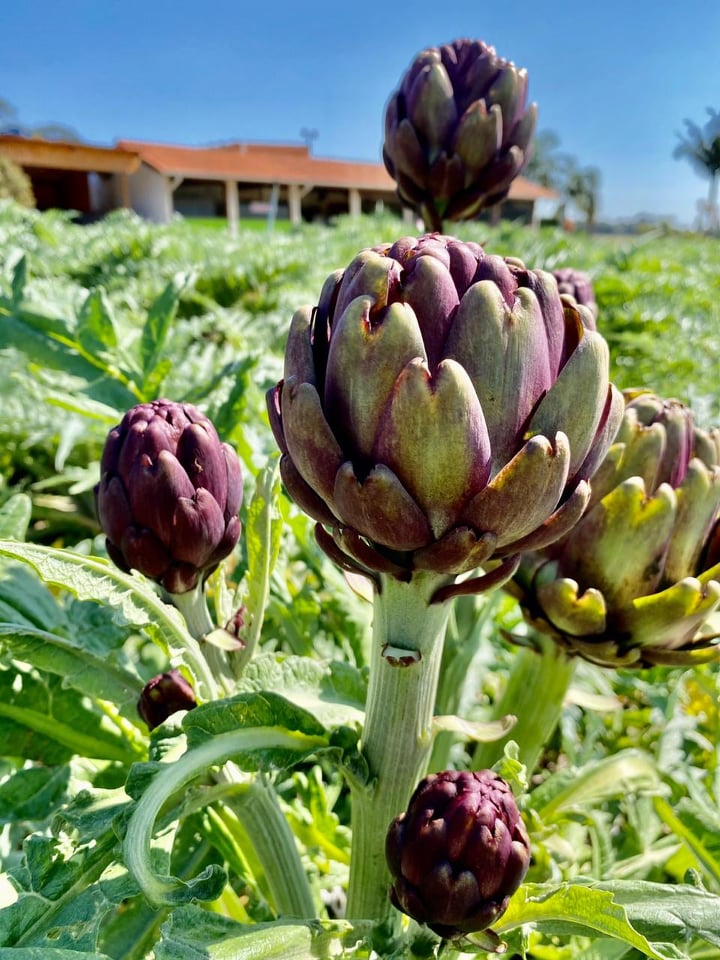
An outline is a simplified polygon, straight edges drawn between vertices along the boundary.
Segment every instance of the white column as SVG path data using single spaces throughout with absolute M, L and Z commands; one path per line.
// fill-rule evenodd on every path
M 360 216 L 362 211 L 360 191 L 356 188 L 351 187 L 348 192 L 349 206 L 349 214 L 352 216 Z
M 300 185 L 296 184 L 288 184 L 288 210 L 290 223 L 294 225 L 299 225 L 302 220 L 301 200 L 302 200 Z
M 229 232 L 231 237 L 237 237 L 238 233 L 239 215 L 239 199 L 237 186 L 237 182 L 233 180 L 225 181 L 226 214 Z

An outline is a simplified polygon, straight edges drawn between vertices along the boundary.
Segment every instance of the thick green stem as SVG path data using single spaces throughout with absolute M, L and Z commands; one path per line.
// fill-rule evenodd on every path
M 283 916 L 309 919 L 315 917 L 316 910 L 308 880 L 297 850 L 294 837 L 280 806 L 274 789 L 264 776 L 249 777 L 244 775 L 247 779 L 247 789 L 229 798 L 228 803 L 252 841 L 257 856 L 265 872 L 267 882 L 278 915 Z M 229 764 L 223 769 L 232 776 L 233 764 Z
M 251 841 L 264 872 L 279 915 L 309 918 L 314 917 L 316 912 L 308 880 L 299 855 L 292 832 L 280 808 L 277 796 L 271 784 L 262 777 L 245 774 L 232 763 L 227 763 L 215 778 L 220 782 L 243 784 L 244 788 L 228 802 Z M 198 585 L 195 590 L 179 595 L 171 595 L 171 600 L 184 616 L 190 633 L 200 641 L 214 629 L 202 585 Z M 233 692 L 235 681 L 225 652 L 205 642 L 203 651 L 210 667 L 223 692 L 227 695 Z
M 537 633 L 532 639 L 538 649 L 521 648 L 515 656 L 505 690 L 494 711 L 494 719 L 510 713 L 517 717 L 517 722 L 506 739 L 496 742 L 478 744 L 473 759 L 473 769 L 490 768 L 502 755 L 505 742 L 509 739 L 516 741 L 519 747 L 519 760 L 526 765 L 528 775 L 532 774 L 541 755 L 544 746 L 554 731 L 562 712 L 563 702 L 574 673 L 574 661 L 549 637 Z
M 202 645 L 203 654 L 223 694 L 228 695 L 232 693 L 234 688 L 234 678 L 225 652 L 204 640 L 215 628 L 208 609 L 203 585 L 199 583 L 193 590 L 180 594 L 168 594 L 169 600 L 184 617 L 189 631 Z
M 425 773 L 432 744 L 431 728 L 449 604 L 430 604 L 433 593 L 446 579 L 434 574 L 416 573 L 410 583 L 402 583 L 384 576 L 374 602 L 373 644 L 362 748 L 368 763 L 372 779 L 368 787 L 351 786 L 353 843 L 347 910 L 348 919 L 384 919 L 391 911 L 388 897 L 389 875 L 385 860 L 385 837 L 391 821 L 406 808 L 409 797 Z

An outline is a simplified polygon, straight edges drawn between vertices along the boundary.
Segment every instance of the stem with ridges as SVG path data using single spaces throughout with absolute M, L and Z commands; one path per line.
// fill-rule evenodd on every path
M 245 787 L 239 794 L 226 801 L 237 817 L 251 841 L 264 871 L 279 915 L 311 918 L 316 912 L 311 891 L 292 833 L 279 805 L 279 801 L 271 784 L 263 778 L 248 775 L 239 770 L 235 764 L 227 763 L 215 778 L 220 782 L 241 784 Z M 190 633 L 200 641 L 215 628 L 209 613 L 203 586 L 199 583 L 195 590 L 169 597 L 185 618 Z M 232 694 L 235 684 L 226 653 L 206 642 L 203 647 L 208 664 L 226 694 Z
M 225 652 L 207 642 L 203 642 L 205 637 L 216 628 L 209 613 L 203 584 L 199 583 L 194 589 L 181 594 L 168 594 L 168 599 L 179 611 L 185 619 L 189 632 L 201 643 L 204 656 L 223 694 L 228 695 L 234 691 L 234 681 Z
M 296 848 L 294 837 L 280 806 L 277 796 L 270 782 L 262 774 L 249 779 L 246 790 L 232 796 L 228 803 L 252 841 L 257 856 L 265 871 L 266 878 L 278 915 L 310 919 L 317 914 L 307 877 Z M 234 766 L 230 763 L 225 770 Z
M 522 647 L 515 655 L 505 689 L 494 710 L 494 719 L 511 712 L 517 717 L 517 722 L 508 737 L 518 743 L 520 761 L 526 765 L 528 775 L 532 774 L 546 744 L 556 727 L 562 712 L 563 702 L 573 676 L 575 663 L 550 637 L 536 633 L 532 638 L 534 647 Z M 478 744 L 473 757 L 473 770 L 489 768 L 502 756 L 505 740 Z
M 350 919 L 384 919 L 390 912 L 388 893 L 390 879 L 385 860 L 385 836 L 392 820 L 405 809 L 412 792 L 425 774 L 432 744 L 431 729 L 449 605 L 430 603 L 435 590 L 449 579 L 436 574 L 419 571 L 408 584 L 383 575 L 374 602 L 373 642 L 365 722 L 361 744 L 372 777 L 367 786 L 351 785 L 353 845 L 346 916 Z

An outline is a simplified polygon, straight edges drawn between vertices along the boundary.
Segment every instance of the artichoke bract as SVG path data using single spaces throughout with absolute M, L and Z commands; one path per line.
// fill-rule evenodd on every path
M 290 496 L 318 523 L 317 538 L 335 562 L 366 574 L 374 571 L 409 580 L 416 569 L 452 576 L 555 540 L 579 519 L 590 495 L 587 481 L 611 444 L 623 412 L 622 396 L 608 382 L 608 350 L 604 339 L 583 322 L 582 308 L 563 303 L 551 274 L 526 269 L 520 261 L 486 255 L 479 245 L 433 234 L 363 251 L 348 267 L 328 277 L 316 308 L 301 308 L 293 317 L 286 349 L 284 379 L 267 395 L 270 421 L 282 453 L 280 471 Z
M 510 588 L 519 598 L 529 621 L 538 629 L 554 637 L 569 652 L 606 667 L 692 664 L 717 657 L 716 634 L 704 626 L 720 602 L 720 558 L 714 548 L 720 505 L 720 435 L 696 427 L 691 410 L 677 400 L 665 400 L 649 392 L 629 391 L 626 395 L 626 411 L 617 439 L 594 476 L 591 503 L 582 520 L 563 538 L 544 550 L 526 554 Z
M 591 312 L 594 329 L 598 314 L 598 309 L 593 286 L 590 276 L 585 272 L 569 267 L 552 271 L 557 283 L 560 294 L 571 298 L 578 304 L 587 308 Z
M 101 480 L 95 489 L 96 507 L 111 559 L 123 570 L 135 569 L 161 584 L 170 594 L 181 594 L 195 588 L 235 548 L 240 532 L 239 510 L 243 486 L 239 460 L 230 445 L 221 442 L 211 421 L 192 405 L 163 400 L 135 405 L 108 434 L 101 461 Z
M 181 710 L 186 711 L 193 709 L 197 706 L 193 688 L 176 668 L 154 677 L 144 686 L 136 709 L 151 731 L 162 724 L 169 716 Z
M 480 210 L 504 199 L 511 183 L 529 159 L 529 146 L 536 124 L 536 106 L 527 107 L 527 73 L 497 55 L 494 48 L 480 41 L 462 40 L 420 52 L 404 75 L 396 92 L 392 95 L 386 108 L 383 158 L 389 173 L 396 181 L 400 199 L 420 212 L 429 228 L 440 229 L 443 218 L 456 221 L 475 217 Z
M 530 863 L 530 845 L 527 832 L 508 784 L 489 769 L 475 772 L 449 771 L 428 776 L 419 784 L 409 802 L 408 809 L 393 821 L 386 838 L 386 858 L 392 876 L 391 901 L 395 907 L 446 938 L 486 929 L 505 912 L 510 897 L 520 886 Z

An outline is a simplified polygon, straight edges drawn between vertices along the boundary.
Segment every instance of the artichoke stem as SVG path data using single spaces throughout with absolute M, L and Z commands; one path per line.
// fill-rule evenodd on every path
M 442 655 L 443 641 L 449 610 L 449 604 L 429 604 L 433 593 L 448 578 L 420 571 L 408 584 L 383 575 L 374 602 L 373 643 L 365 723 L 361 744 L 371 774 L 368 785 L 351 784 L 353 840 L 347 910 L 348 919 L 383 920 L 390 914 L 389 888 L 390 876 L 385 857 L 385 839 L 392 820 L 405 809 L 414 789 L 425 774 L 432 745 L 431 727 Z M 400 650 L 408 650 L 408 658 L 397 657 Z M 388 648 L 394 656 L 386 656 Z
M 271 783 L 262 774 L 251 776 L 244 774 L 232 763 L 227 763 L 220 774 L 226 781 L 247 783 L 246 789 L 228 798 L 226 802 L 236 815 L 247 835 L 252 839 L 253 847 L 263 869 L 276 911 L 279 916 L 307 919 L 314 918 L 317 913 L 309 883 L 290 828 L 280 806 L 277 795 Z
M 234 678 L 228 662 L 227 654 L 211 644 L 203 642 L 204 637 L 216 629 L 209 612 L 203 584 L 199 582 L 194 589 L 180 594 L 167 594 L 169 601 L 177 608 L 184 618 L 189 632 L 200 643 L 206 661 L 223 695 L 231 695 L 234 689 Z
M 475 770 L 489 768 L 501 758 L 505 743 L 513 739 L 519 746 L 519 760 L 526 766 L 528 777 L 532 774 L 541 756 L 543 749 L 556 727 L 562 712 L 563 702 L 574 673 L 575 663 L 552 638 L 539 633 L 532 636 L 535 649 L 523 647 L 515 655 L 503 695 L 495 706 L 493 716 L 498 719 L 510 712 L 517 717 L 517 723 L 506 738 L 492 743 L 478 743 L 471 763 Z

